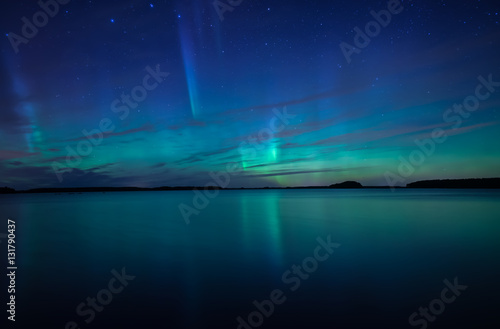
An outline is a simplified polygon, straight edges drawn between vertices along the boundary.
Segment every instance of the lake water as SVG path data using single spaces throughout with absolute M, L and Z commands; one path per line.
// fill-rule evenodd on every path
M 187 226 L 178 209 L 180 203 L 191 204 L 194 193 L 189 191 L 1 195 L 0 200 L 0 233 L 7 233 L 7 217 L 16 221 L 16 328 L 173 328 L 367 328 L 472 328 L 499 328 L 500 268 L 500 191 L 472 190 L 313 190 L 241 190 L 221 191 Z M 409 323 L 409 316 L 430 304 L 436 315 L 415 315 L 413 326 Z M 0 246 L 4 274 L 7 260 L 7 240 L 3 237 Z M 454 294 L 444 281 L 451 285 L 463 285 Z M 100 297 L 95 307 L 89 304 L 88 298 Z M 3 275 L 1 291 L 8 287 L 7 278 Z M 128 279 L 117 280 L 124 267 Z M 4 308 L 8 297 L 1 297 Z

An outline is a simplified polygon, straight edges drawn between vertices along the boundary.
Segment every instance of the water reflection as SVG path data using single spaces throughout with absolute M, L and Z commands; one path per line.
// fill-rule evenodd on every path
M 283 257 L 282 234 L 281 230 L 280 197 L 279 192 L 271 192 L 263 198 L 257 194 L 259 192 L 243 193 L 239 198 L 241 206 L 241 222 L 245 249 L 247 253 L 251 253 L 255 250 L 255 246 L 266 250 L 269 265 L 275 270 L 279 270 L 283 268 Z
M 462 327 L 492 316 L 482 310 L 494 309 L 489 297 L 500 295 L 498 258 L 500 254 L 499 191 L 364 191 L 312 190 L 248 191 L 224 191 L 187 226 L 178 211 L 179 203 L 192 201 L 192 191 L 89 194 L 75 195 L 17 195 L 0 197 L 1 214 L 16 220 L 20 269 L 18 295 L 26 315 L 20 327 L 27 327 L 30 320 L 45 327 L 63 327 L 67 320 L 81 320 L 75 312 L 77 305 L 103 288 L 109 279 L 111 269 L 127 268 L 127 273 L 138 276 L 92 324 L 92 328 L 129 327 L 152 327 L 161 322 L 177 328 L 200 328 L 207 327 L 236 328 L 235 319 L 254 310 L 253 301 L 267 299 L 272 289 L 283 288 L 282 273 L 312 254 L 317 238 L 330 236 L 343 246 L 309 278 L 269 320 L 269 328 L 318 326 L 323 320 L 344 328 L 360 328 L 383 322 L 389 329 L 408 326 L 408 316 L 435 296 L 436 289 L 441 289 L 443 279 L 457 276 L 472 288 L 440 319 L 445 327 Z

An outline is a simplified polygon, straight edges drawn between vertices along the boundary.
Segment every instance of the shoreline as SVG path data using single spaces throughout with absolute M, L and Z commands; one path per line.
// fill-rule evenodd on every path
M 224 188 L 217 186 L 209 186 L 205 187 L 195 186 L 176 186 L 174 187 L 166 186 L 150 188 L 132 187 L 91 187 L 47 188 L 38 188 L 18 191 L 14 189 L 6 187 L 0 188 L 0 194 L 48 193 L 72 193 L 95 192 L 128 192 L 151 191 L 170 191 L 209 190 L 272 190 L 309 189 L 500 189 L 500 178 L 475 178 L 473 179 L 452 179 L 416 181 L 405 186 L 363 186 L 359 183 L 354 181 L 348 181 L 327 186 L 305 186 L 283 187 L 256 187 Z

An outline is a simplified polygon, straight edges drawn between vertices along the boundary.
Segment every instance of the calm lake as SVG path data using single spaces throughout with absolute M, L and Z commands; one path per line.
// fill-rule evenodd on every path
M 0 233 L 7 233 L 7 218 L 16 221 L 16 328 L 309 328 L 499 328 L 500 268 L 500 190 L 488 190 L 339 190 L 224 190 L 186 224 L 179 210 L 180 203 L 192 206 L 193 191 L 83 193 L 79 194 L 21 194 L 0 196 Z M 0 244 L 3 274 L 7 265 L 7 240 L 2 234 Z M 9 283 L 4 273 L 1 290 L 5 291 Z M 427 315 L 414 313 L 430 307 Z M 6 309 L 7 296 L 2 293 L 2 303 Z

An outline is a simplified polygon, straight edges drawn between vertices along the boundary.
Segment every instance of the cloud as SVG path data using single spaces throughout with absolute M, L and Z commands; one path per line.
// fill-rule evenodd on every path
M 115 132 L 103 133 L 101 137 L 106 138 L 117 136 L 121 136 L 141 132 L 145 132 L 143 131 L 151 132 L 155 131 L 155 128 L 153 124 L 147 123 L 139 127 L 119 132 Z M 87 136 L 83 136 L 76 138 L 66 140 L 71 142 L 85 140 L 89 138 L 93 138 L 100 139 L 101 136 L 99 134 L 95 134 L 88 137 Z
M 362 117 L 366 110 L 362 109 L 348 109 L 336 117 L 324 119 L 312 118 L 309 120 L 293 126 L 288 127 L 282 131 L 275 134 L 275 137 L 282 138 L 289 138 L 306 134 L 324 129 L 330 129 L 336 125 L 353 119 L 363 118 Z
M 0 186 L 8 186 L 20 190 L 35 188 L 52 187 L 83 187 L 116 186 L 132 186 L 128 184 L 139 178 L 133 176 L 123 177 L 114 177 L 102 172 L 96 172 L 102 169 L 113 164 L 108 164 L 96 167 L 86 170 L 74 169 L 70 172 L 62 174 L 63 180 L 60 184 L 51 166 L 28 166 L 6 167 L 0 161 Z
M 271 166 L 287 164 L 292 163 L 305 161 L 309 161 L 313 160 L 311 156 L 310 158 L 299 158 L 287 160 L 285 160 L 277 162 L 262 164 L 255 165 L 251 166 L 247 166 L 246 169 L 254 168 Z
M 191 119 L 188 121 L 183 123 L 172 125 L 168 125 L 167 128 L 169 130 L 179 130 L 186 127 L 206 127 L 207 125 L 208 124 L 204 121 L 197 120 L 193 119 Z
M 158 163 L 150 166 L 150 168 L 160 168 L 165 166 L 167 164 L 164 162 L 160 162 L 162 163 Z
M 176 164 L 185 164 L 197 162 L 202 161 L 202 160 L 197 154 L 193 155 L 183 159 L 175 161 Z
M 101 170 L 109 167 L 115 165 L 115 163 L 109 163 L 105 164 L 88 169 L 87 170 L 91 172 L 99 171 Z
M 319 100 L 326 99 L 348 95 L 359 91 L 365 88 L 361 82 L 357 80 L 357 83 L 350 86 L 342 86 L 342 88 L 335 88 L 319 93 L 310 95 L 303 97 L 285 101 L 276 103 L 259 105 L 241 108 L 232 109 L 225 111 L 219 114 L 224 116 L 231 113 L 237 113 L 252 110 L 260 110 L 276 108 L 281 108 L 310 102 Z
M 4 65 L 0 65 L 0 86 L 3 86 L 0 89 L 0 130 L 9 134 L 16 133 L 22 131 L 25 126 L 29 125 L 29 119 L 18 112 L 23 105 L 23 99 L 19 96 L 9 87 L 14 85 L 14 82 Z
M 458 128 L 445 130 L 447 136 L 452 136 L 470 132 L 481 128 L 500 124 L 500 121 L 495 121 L 491 122 L 487 122 Z
M 131 140 L 125 141 L 120 141 L 120 143 L 125 144 L 129 144 L 140 141 L 144 141 L 146 139 L 142 138 L 136 138 Z
M 5 150 L 0 150 L 0 160 L 6 160 L 23 158 L 35 156 L 42 154 L 39 152 L 27 152 L 23 151 Z
M 330 169 L 310 170 L 303 170 L 299 171 L 285 170 L 277 170 L 270 173 L 262 174 L 245 174 L 245 177 L 250 178 L 248 177 L 253 177 L 255 178 L 260 177 L 281 176 L 285 175 L 308 174 L 318 173 L 333 172 L 341 172 L 362 169 L 370 168 L 372 167 L 363 166 L 365 167 L 361 167 L 339 168 Z
M 227 147 L 211 151 L 203 152 L 199 152 L 188 157 L 180 160 L 176 161 L 176 164 L 194 163 L 195 162 L 201 161 L 205 160 L 203 158 L 214 156 L 221 154 L 223 154 L 229 152 L 238 148 L 238 146 L 229 146 L 231 147 Z
M 419 126 L 399 127 L 391 129 L 375 129 L 371 128 L 369 129 L 356 131 L 331 137 L 300 146 L 314 146 L 329 145 L 348 144 L 365 143 L 383 139 L 392 137 L 393 138 L 399 136 L 421 131 L 431 130 L 432 129 L 445 127 L 451 125 L 451 123 L 441 123 L 437 124 L 424 126 Z

